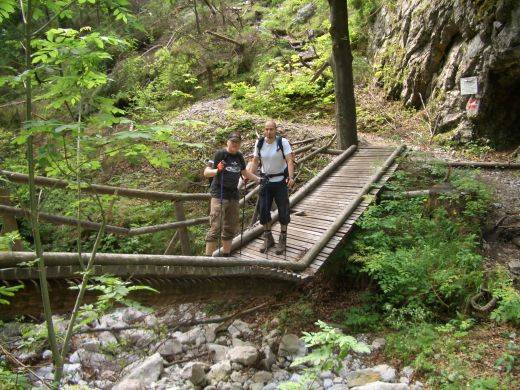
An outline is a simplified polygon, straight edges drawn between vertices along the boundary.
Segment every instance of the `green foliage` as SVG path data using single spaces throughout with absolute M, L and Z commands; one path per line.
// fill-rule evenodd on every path
M 314 311 L 310 303 L 305 301 L 304 299 L 300 299 L 299 301 L 291 305 L 280 310 L 278 314 L 279 322 L 279 327 L 282 329 L 286 329 L 290 327 L 302 327 L 308 325 L 312 319 L 314 315 Z
M 29 388 L 29 385 L 25 376 L 13 372 L 8 368 L 4 362 L 0 361 L 0 387 L 4 390 L 23 390 Z
M 496 363 L 496 368 L 503 367 L 507 374 L 501 377 L 489 376 L 489 372 L 478 372 L 475 367 L 485 366 L 489 363 L 482 361 L 490 351 L 491 345 L 485 344 L 475 344 L 473 340 L 475 329 L 475 323 L 474 319 L 461 317 L 440 325 L 423 323 L 410 326 L 398 332 L 387 334 L 387 344 L 383 353 L 389 358 L 398 358 L 406 365 L 411 365 L 426 377 L 427 384 L 433 388 L 452 389 L 466 388 L 469 384 L 470 389 L 502 389 L 515 388 L 516 384 L 511 373 L 514 369 L 516 348 L 518 348 L 513 342 L 509 342 L 508 346 Z
M 371 351 L 366 344 L 357 341 L 354 337 L 342 334 L 340 331 L 322 321 L 319 321 L 315 323 L 321 330 L 317 332 L 304 332 L 303 339 L 308 347 L 312 350 L 307 356 L 296 358 L 291 365 L 293 367 L 305 364 L 312 364 L 311 368 L 306 368 L 298 383 L 290 382 L 282 383 L 279 388 L 282 390 L 305 389 L 313 388 L 313 383 L 322 371 L 337 371 L 341 368 L 342 360 L 352 351 L 358 353 L 367 353 Z
M 17 4 L 16 0 L 0 0 L 0 22 L 1 24 L 4 20 L 9 18 L 10 14 L 14 13 L 17 6 Z
M 78 317 L 77 327 L 88 324 L 105 314 L 116 305 L 123 305 L 136 308 L 142 311 L 150 312 L 150 309 L 142 305 L 138 302 L 128 297 L 133 292 L 142 291 L 146 291 L 154 293 L 158 293 L 158 291 L 148 286 L 142 285 L 132 285 L 131 282 L 121 280 L 120 278 L 109 275 L 103 275 L 91 278 L 87 287 L 87 291 L 99 293 L 95 304 L 86 304 L 81 307 Z M 71 289 L 78 289 L 78 286 L 72 286 Z
M 495 367 L 500 369 L 500 367 L 504 369 L 506 373 L 511 373 L 515 367 L 518 362 L 518 352 L 520 348 L 512 341 L 510 341 L 507 346 L 507 348 L 495 363 Z
M 361 264 L 363 270 L 376 280 L 379 286 L 387 321 L 391 326 L 399 328 L 405 325 L 407 321 L 422 321 L 434 318 L 441 313 L 446 312 L 452 313 L 464 309 L 470 296 L 478 291 L 484 280 L 482 268 L 483 259 L 478 250 L 478 236 L 474 227 L 475 219 L 482 217 L 490 198 L 487 190 L 470 175 L 463 174 L 454 176 L 453 185 L 463 191 L 463 195 L 456 195 L 458 203 L 462 203 L 466 206 L 458 216 L 449 215 L 444 208 L 435 209 L 430 217 L 425 214 L 425 200 L 419 198 L 404 200 L 385 201 L 368 209 L 363 216 L 359 224 L 361 229 L 357 234 L 354 244 L 355 252 L 349 259 Z M 396 175 L 398 183 L 394 184 L 394 189 L 403 188 L 412 179 L 404 173 Z
M 14 296 L 16 292 L 24 288 L 24 284 L 19 284 L 21 285 L 9 286 L 0 285 L 0 305 L 8 305 L 9 303 L 10 302 L 6 299 Z
M 509 322 L 516 326 L 520 325 L 520 294 L 517 289 L 513 286 L 513 281 L 507 269 L 503 266 L 497 265 L 492 271 L 489 280 L 489 290 L 493 296 L 498 300 L 498 306 L 492 311 L 491 316 L 492 319 L 500 323 Z
M 341 324 L 346 327 L 349 331 L 358 333 L 365 332 L 371 332 L 379 330 L 381 326 L 381 315 L 375 310 L 375 306 L 367 304 L 359 307 L 352 307 L 335 314 L 335 318 L 341 321 Z

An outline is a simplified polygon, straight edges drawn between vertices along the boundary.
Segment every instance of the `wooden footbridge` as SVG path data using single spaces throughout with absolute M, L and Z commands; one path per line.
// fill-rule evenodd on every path
M 286 254 L 276 255 L 272 249 L 266 255 L 260 253 L 262 227 L 257 223 L 246 229 L 242 235 L 235 238 L 232 244 L 232 256 L 228 258 L 197 256 L 191 256 L 188 226 L 208 223 L 208 217 L 186 219 L 183 202 L 209 200 L 210 194 L 185 194 L 147 191 L 99 185 L 84 186 L 83 191 L 93 193 L 133 197 L 174 202 L 176 221 L 164 224 L 131 229 L 118 226 L 107 226 L 105 232 L 122 235 L 152 234 L 159 231 L 170 230 L 175 232 L 163 254 L 124 254 L 98 253 L 95 258 L 94 275 L 110 274 L 135 279 L 140 282 L 154 285 L 157 289 L 169 288 L 177 296 L 198 298 L 207 295 L 207 289 L 213 285 L 220 291 L 221 296 L 232 290 L 241 290 L 246 293 L 259 292 L 271 292 L 274 288 L 301 283 L 313 277 L 327 261 L 334 252 L 349 236 L 355 222 L 373 200 L 381 188 L 397 168 L 396 159 L 405 148 L 367 146 L 363 147 L 353 146 L 346 150 L 339 152 L 327 166 L 290 197 L 291 221 L 289 226 Z M 35 259 L 35 253 L 25 252 L 19 243 L 15 243 L 11 252 L 0 252 L 0 282 L 8 285 L 22 282 L 37 289 L 38 272 L 37 268 L 21 265 Z M 78 253 L 46 252 L 44 257 L 47 268 L 47 278 L 53 283 L 64 285 L 78 279 L 82 270 Z M 29 217 L 29 211 L 11 206 L 8 200 L 8 193 L 2 188 L 3 200 L 0 204 L 0 215 L 3 219 L 3 231 L 16 230 L 16 217 Z M 61 224 L 76 226 L 89 230 L 98 230 L 101 224 L 89 221 L 80 221 L 67 217 L 40 213 L 40 220 Z M 330 143 L 318 148 L 312 144 L 296 149 L 297 158 L 304 152 L 310 152 L 296 161 L 300 163 L 321 153 L 326 153 Z M 56 179 L 36 177 L 36 185 L 57 188 L 66 188 L 69 183 Z M 17 173 L 0 171 L 3 178 L 16 183 L 27 183 L 27 176 Z M 276 211 L 272 213 L 274 237 L 278 237 L 279 228 Z M 248 192 L 246 202 L 252 199 L 258 191 L 258 187 Z M 182 255 L 174 255 L 175 247 L 180 244 Z M 83 263 L 88 261 L 89 253 L 82 253 Z M 23 299 L 24 293 L 18 293 L 19 299 Z

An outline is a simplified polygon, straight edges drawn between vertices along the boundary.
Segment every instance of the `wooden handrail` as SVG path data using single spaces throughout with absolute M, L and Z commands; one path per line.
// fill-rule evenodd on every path
M 212 197 L 210 193 L 174 193 L 135 189 L 95 184 L 89 184 L 85 183 L 82 187 L 82 191 L 92 193 L 111 195 L 116 195 L 133 198 L 137 198 L 160 201 L 185 201 L 208 200 Z M 73 183 L 58 179 L 39 176 L 35 176 L 35 183 L 40 186 L 55 188 L 66 188 Z M 12 182 L 25 184 L 28 183 L 28 175 L 4 170 L 0 170 L 0 176 L 1 176 Z

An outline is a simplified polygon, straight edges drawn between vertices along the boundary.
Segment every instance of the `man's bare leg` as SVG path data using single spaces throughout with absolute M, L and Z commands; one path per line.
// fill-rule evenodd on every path
M 217 242 L 215 241 L 208 242 L 210 241 L 206 242 L 205 256 L 212 256 L 215 250 L 217 250 Z

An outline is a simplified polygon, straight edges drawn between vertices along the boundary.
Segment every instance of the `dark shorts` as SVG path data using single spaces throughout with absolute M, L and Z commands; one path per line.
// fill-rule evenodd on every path
M 278 182 L 268 182 L 260 192 L 259 211 L 260 224 L 264 225 L 271 221 L 271 209 L 273 201 L 274 200 L 278 209 L 280 225 L 288 225 L 290 221 L 289 199 L 288 194 L 288 188 L 285 180 Z

